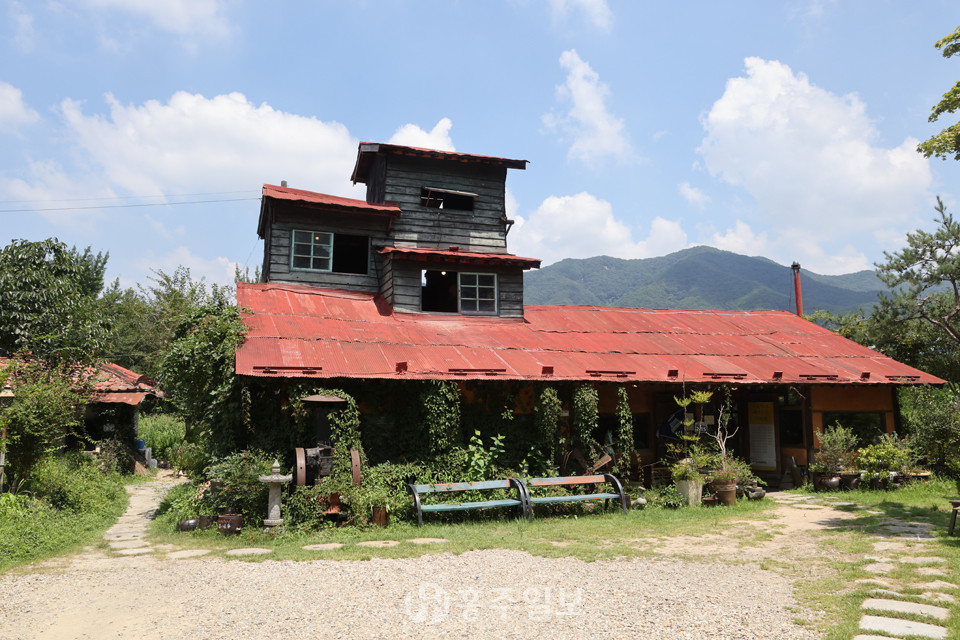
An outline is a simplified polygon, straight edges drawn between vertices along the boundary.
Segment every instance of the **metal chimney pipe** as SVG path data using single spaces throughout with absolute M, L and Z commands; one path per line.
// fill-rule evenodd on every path
M 800 262 L 794 261 L 791 266 L 794 276 L 794 282 L 796 306 L 796 312 L 798 316 L 803 316 L 803 308 L 802 293 L 800 275 Z

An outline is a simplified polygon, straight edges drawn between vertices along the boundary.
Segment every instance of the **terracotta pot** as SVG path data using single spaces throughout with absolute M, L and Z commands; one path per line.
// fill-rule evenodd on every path
M 716 493 L 721 505 L 726 506 L 732 506 L 736 504 L 737 494 L 737 487 L 736 482 L 719 485 L 715 484 L 711 486 Z
M 186 519 L 178 520 L 175 528 L 179 531 L 194 531 L 197 527 L 199 522 L 197 518 L 192 518 L 190 519 Z
M 373 524 L 385 527 L 389 525 L 389 513 L 386 507 L 374 506 L 372 509 L 372 520 Z
M 205 529 L 210 527 L 217 523 L 218 516 L 213 515 L 200 515 L 198 519 L 198 529 Z

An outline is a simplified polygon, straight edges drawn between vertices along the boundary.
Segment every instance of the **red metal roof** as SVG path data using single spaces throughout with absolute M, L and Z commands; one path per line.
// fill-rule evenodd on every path
M 413 247 L 385 247 L 379 251 L 383 254 L 397 254 L 415 259 L 473 264 L 491 264 L 520 266 L 526 269 L 539 268 L 541 263 L 540 259 L 520 257 L 512 254 L 484 253 L 462 251 L 452 245 L 448 250 Z
M 157 388 L 157 382 L 145 376 L 134 372 L 114 363 L 103 362 L 95 367 L 86 367 L 86 374 L 90 379 L 93 389 L 90 398 L 90 402 L 101 403 L 118 403 L 134 405 L 138 404 L 147 396 L 164 397 L 164 393 Z M 8 358 L 0 357 L 0 369 L 6 368 L 12 361 Z
M 304 190 L 267 184 L 263 184 L 261 208 L 258 226 L 258 235 L 263 239 L 267 222 L 266 217 L 266 210 L 267 199 L 294 201 L 318 206 L 330 211 L 347 214 L 383 216 L 392 218 L 401 215 L 401 209 L 396 204 L 374 204 L 361 200 L 336 196 Z
M 522 319 L 433 314 L 395 313 L 376 294 L 319 288 L 303 285 L 237 283 L 237 296 L 249 331 L 235 358 L 238 375 L 278 377 L 434 379 L 599 380 L 656 382 L 819 383 L 887 384 L 901 382 L 942 384 L 940 379 L 900 363 L 786 311 L 698 311 L 630 309 L 575 306 L 527 306 Z
M 461 153 L 453 151 L 444 151 L 432 149 L 382 143 L 368 142 L 359 143 L 357 159 L 351 178 L 354 183 L 367 181 L 372 156 L 382 153 L 391 153 L 403 155 L 450 160 L 467 163 L 476 163 L 503 166 L 510 168 L 522 170 L 526 168 L 527 160 L 519 160 L 500 157 Z

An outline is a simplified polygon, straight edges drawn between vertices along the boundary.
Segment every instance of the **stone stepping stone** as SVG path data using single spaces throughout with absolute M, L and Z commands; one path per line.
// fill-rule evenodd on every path
M 940 580 L 936 580 L 931 582 L 912 585 L 913 588 L 926 589 L 932 589 L 940 591 L 948 589 L 955 589 L 960 588 L 955 584 Z
M 885 574 L 890 572 L 896 568 L 894 564 L 890 563 L 873 563 L 871 564 L 865 565 L 861 568 L 869 573 L 880 574 Z
M 871 590 L 870 593 L 875 595 L 882 596 L 887 596 L 893 598 L 903 598 L 904 594 L 893 590 L 880 588 Z
M 892 583 L 886 580 L 878 578 L 865 578 L 863 579 L 857 579 L 854 583 L 869 585 L 878 585 L 881 587 L 890 587 L 894 586 Z
M 237 549 L 233 549 L 226 552 L 225 555 L 232 556 L 241 556 L 262 555 L 272 553 L 272 549 L 260 548 L 241 548 Z
M 149 546 L 149 543 L 141 539 L 134 540 L 120 541 L 110 542 L 109 545 L 111 549 L 134 549 Z
M 189 549 L 169 553 L 166 557 L 172 559 L 182 559 L 201 556 L 211 553 L 209 549 Z
M 946 620 L 949 615 L 949 610 L 945 608 L 937 606 L 904 601 L 876 598 L 871 598 L 864 601 L 861 606 L 862 609 L 875 610 L 893 613 L 911 614 L 931 617 L 941 621 Z
M 860 629 L 867 631 L 878 631 L 891 634 L 920 636 L 929 638 L 942 639 L 947 637 L 947 629 L 936 625 L 880 616 L 864 615 L 860 622 Z
M 903 639 L 890 636 L 881 636 L 870 634 L 858 634 L 851 640 L 903 640 Z
M 932 556 L 910 556 L 906 557 L 900 557 L 900 562 L 912 564 L 942 564 L 947 561 L 943 558 Z
M 306 545 L 301 548 L 309 551 L 323 551 L 339 549 L 345 545 L 338 543 L 322 543 L 318 544 Z
M 144 538 L 147 536 L 146 532 L 132 532 L 128 533 L 117 533 L 104 535 L 104 540 L 109 541 L 116 541 L 135 540 Z
M 952 603 L 956 601 L 955 597 L 949 594 L 937 592 L 932 592 L 928 591 L 921 594 L 920 593 L 920 597 L 937 602 L 946 603 Z
M 127 549 L 123 549 L 116 551 L 116 555 L 130 556 L 134 556 L 147 554 L 155 552 L 153 548 L 144 547 L 144 548 Z
M 893 563 L 894 559 L 888 557 L 874 556 L 865 556 L 864 559 L 872 562 L 879 563 Z
M 373 547 L 390 547 L 398 545 L 400 541 L 392 540 L 377 540 L 373 541 L 358 542 L 356 546 Z
M 442 538 L 414 538 L 406 541 L 418 545 L 432 544 L 445 543 L 449 541 L 449 540 Z
M 904 534 L 899 535 L 899 538 L 913 541 L 918 542 L 927 542 L 932 541 L 936 539 L 934 535 L 928 533 L 912 534 L 908 534 L 904 533 Z
M 935 576 L 946 576 L 949 574 L 945 570 L 940 568 L 934 567 L 918 567 L 917 572 L 922 575 Z
M 874 551 L 904 551 L 909 549 L 909 545 L 901 542 L 888 542 L 885 541 L 873 543 Z

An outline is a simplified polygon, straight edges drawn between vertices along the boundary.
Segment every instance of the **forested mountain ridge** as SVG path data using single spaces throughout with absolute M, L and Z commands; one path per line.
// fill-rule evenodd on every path
M 566 259 L 525 275 L 524 304 L 563 304 L 647 308 L 744 310 L 770 309 L 795 310 L 792 269 L 762 257 L 749 257 L 709 247 L 699 246 L 655 258 L 629 260 L 602 256 L 584 259 Z M 804 312 L 811 313 L 817 309 L 825 309 L 835 313 L 871 308 L 876 302 L 878 293 L 886 288 L 871 270 L 837 276 L 825 276 L 801 269 L 801 278 Z

